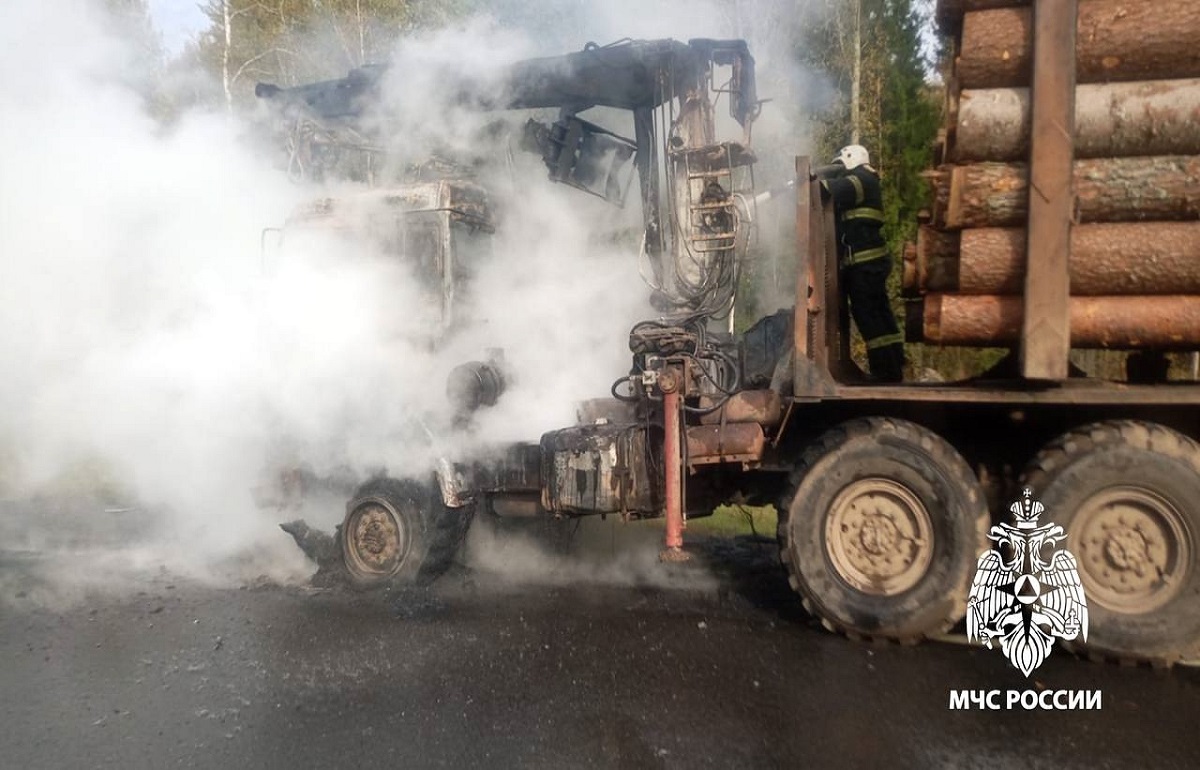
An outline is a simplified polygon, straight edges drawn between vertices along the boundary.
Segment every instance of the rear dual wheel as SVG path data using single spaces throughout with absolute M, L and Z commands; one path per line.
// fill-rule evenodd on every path
M 1064 547 L 1075 555 L 1089 611 L 1089 627 L 1086 642 L 1079 640 L 1064 643 L 1070 648 L 1098 657 L 1166 664 L 1200 655 L 1200 572 L 1195 561 L 1200 550 L 1200 446 L 1186 437 L 1158 424 L 1130 421 L 1108 421 L 1076 429 L 1047 445 L 1028 466 L 1022 480 L 1045 506 L 1044 522 L 1059 524 L 1068 534 Z
M 779 531 L 782 558 L 794 589 L 801 594 L 805 607 L 829 628 L 852 636 L 885 638 L 910 642 L 948 630 L 963 617 L 968 590 L 979 552 L 986 549 L 989 518 L 985 497 L 973 472 L 957 451 L 937 435 L 911 422 L 888 418 L 865 418 L 844 423 L 824 434 L 802 455 L 792 475 L 790 492 L 781 503 Z

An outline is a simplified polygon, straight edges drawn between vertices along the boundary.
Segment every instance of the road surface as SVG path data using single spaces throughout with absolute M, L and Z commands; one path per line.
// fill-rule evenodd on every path
M 1124 668 L 1081 661 L 1057 651 L 1027 682 L 998 652 L 941 642 L 908 647 L 865 645 L 827 633 L 801 611 L 764 543 L 745 538 L 702 544 L 695 564 L 666 573 L 642 563 L 635 579 L 616 579 L 629 569 L 566 572 L 539 581 L 536 570 L 459 566 L 431 589 L 369 594 L 260 581 L 215 587 L 157 570 L 136 572 L 117 590 L 47 604 L 35 589 L 63 565 L 60 555 L 0 553 L 0 755 L 11 768 L 589 767 L 618 768 L 773 767 L 1193 768 L 1200 757 L 1200 678 L 1196 669 Z M 951 689 L 1100 689 L 1100 711 L 950 711 Z

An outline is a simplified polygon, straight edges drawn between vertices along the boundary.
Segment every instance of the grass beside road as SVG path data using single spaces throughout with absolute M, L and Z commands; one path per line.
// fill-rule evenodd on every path
M 578 519 L 561 521 L 556 525 L 577 553 L 579 549 L 610 555 L 629 548 L 660 548 L 665 532 L 665 518 L 661 517 L 624 522 L 617 516 L 609 516 L 606 520 L 596 516 L 586 516 Z M 758 507 L 726 505 L 717 507 L 711 516 L 688 519 L 684 542 L 717 544 L 721 543 L 749 545 L 753 543 L 755 549 L 761 549 L 763 545 L 770 544 L 773 552 L 776 533 L 776 513 L 772 506 Z
M 716 537 L 732 537 L 746 535 L 756 535 L 774 539 L 777 525 L 777 515 L 773 506 L 754 507 L 750 506 L 725 505 L 717 507 L 711 517 L 689 519 L 687 523 L 687 534 Z
M 773 540 L 776 536 L 777 516 L 774 506 L 756 506 L 722 505 L 715 508 L 712 515 L 704 517 L 691 517 L 687 520 L 686 531 L 688 535 L 723 538 L 759 535 Z M 660 516 L 655 518 L 636 520 L 621 525 L 638 530 L 647 530 L 660 531 L 665 527 L 665 518 Z

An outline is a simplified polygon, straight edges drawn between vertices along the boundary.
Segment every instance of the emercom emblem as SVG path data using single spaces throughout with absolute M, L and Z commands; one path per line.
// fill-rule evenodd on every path
M 1032 489 L 1024 488 L 1022 499 L 1011 504 L 1009 509 L 1016 524 L 1003 523 L 992 527 L 987 536 L 996 546 L 980 556 L 968 599 L 967 624 L 968 639 L 992 648 L 995 641 L 1012 664 L 1028 677 L 1049 655 L 1055 638 L 1086 640 L 1088 621 L 1087 605 L 1074 556 L 1065 549 L 1055 549 L 1068 538 L 1061 526 L 1050 523 L 1039 526 L 1038 521 L 1045 508 L 1041 502 L 1032 499 Z

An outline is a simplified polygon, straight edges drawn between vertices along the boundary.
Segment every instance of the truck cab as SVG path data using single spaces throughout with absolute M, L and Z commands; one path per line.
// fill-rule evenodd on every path
M 472 279 L 479 267 L 491 258 L 494 223 L 486 191 L 469 180 L 439 179 L 365 190 L 339 197 L 322 196 L 297 206 L 281 227 L 264 229 L 262 242 L 263 258 L 268 269 L 289 259 L 311 257 L 315 252 L 339 260 L 396 260 L 418 284 L 419 307 L 406 307 L 401 334 L 416 335 L 406 341 L 434 351 L 469 323 L 467 311 Z M 280 456 L 268 466 L 256 495 L 259 507 L 294 512 L 319 503 L 327 493 L 337 499 L 350 493 L 360 482 L 352 473 L 345 478 L 317 475 L 302 463 Z
M 309 248 L 334 248 L 347 257 L 395 259 L 405 264 L 420 285 L 423 304 L 421 316 L 429 324 L 424 335 L 432 348 L 466 321 L 462 310 L 468 294 L 470 279 L 479 266 L 490 258 L 495 227 L 485 189 L 467 180 L 441 179 L 366 190 L 341 197 L 319 197 L 297 207 L 281 227 L 264 230 L 264 259 L 285 258 Z

